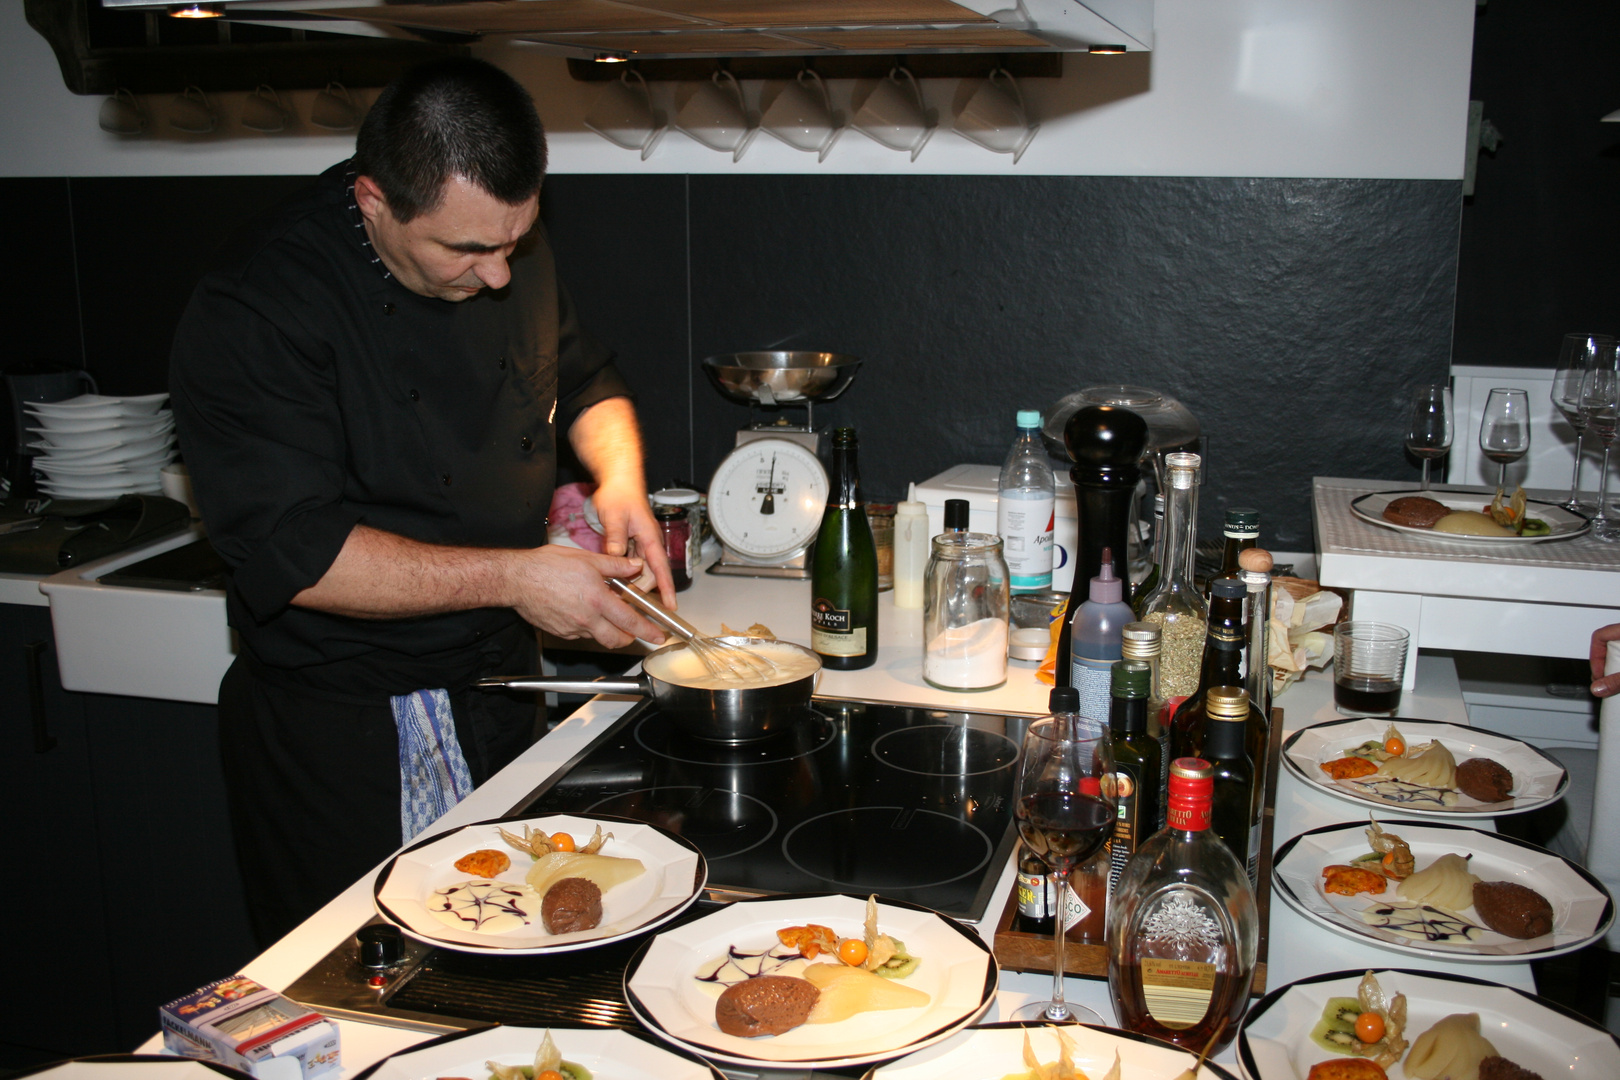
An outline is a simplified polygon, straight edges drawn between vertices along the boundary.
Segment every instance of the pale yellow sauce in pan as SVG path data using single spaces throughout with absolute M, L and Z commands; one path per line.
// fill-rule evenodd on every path
M 821 665 L 817 658 L 788 643 L 761 641 L 750 641 L 746 648 L 772 665 L 776 671 L 767 678 L 738 680 L 712 674 L 698 655 L 685 646 L 647 658 L 644 667 L 648 674 L 664 682 L 695 689 L 718 690 L 777 686 L 813 676 Z

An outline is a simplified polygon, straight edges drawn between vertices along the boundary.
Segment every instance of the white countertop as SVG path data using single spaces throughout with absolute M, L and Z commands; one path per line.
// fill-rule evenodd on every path
M 1048 688 L 1034 680 L 1034 663 L 1012 663 L 1005 687 L 977 694 L 949 694 L 929 687 L 921 681 L 920 612 L 895 611 L 889 592 L 881 600 L 879 663 L 861 672 L 825 672 L 818 695 L 929 704 L 956 710 L 1044 714 Z M 1269 981 L 1271 988 L 1319 972 L 1379 965 L 1444 970 L 1534 991 L 1529 964 L 1439 963 L 1330 933 L 1298 916 L 1277 899 L 1271 906 Z M 451 828 L 503 814 L 615 722 L 635 699 L 598 697 L 589 702 L 438 822 L 434 828 Z M 705 576 L 681 597 L 681 613 L 701 629 L 718 632 L 721 619 L 735 628 L 762 621 L 782 638 L 808 643 L 809 585 L 802 582 Z M 276 989 L 284 988 L 372 915 L 372 871 L 359 880 L 289 935 L 245 966 L 242 973 Z M 1320 825 L 1363 818 L 1351 804 L 1308 790 L 1283 770 L 1279 774 L 1276 842 Z M 1402 715 L 1466 724 L 1466 713 L 1449 656 L 1424 656 L 1419 659 L 1418 688 L 1403 701 Z M 376 1060 L 431 1037 L 425 1033 L 342 1020 L 344 1078 L 352 1077 Z M 1330 675 L 1316 671 L 1279 698 L 1287 730 L 1334 717 Z M 985 1021 L 1002 1019 L 1023 1002 L 1046 996 L 1052 983 L 1049 975 L 1002 972 L 999 997 Z M 1112 1023 L 1113 1011 L 1106 981 L 1080 978 L 1066 980 L 1068 999 L 1092 1008 Z M 1009 865 L 988 911 L 999 913 L 1006 903 L 1012 876 Z M 162 1047 L 156 1035 L 140 1049 L 151 1053 Z M 1234 1053 L 1230 1048 L 1216 1060 L 1231 1063 Z

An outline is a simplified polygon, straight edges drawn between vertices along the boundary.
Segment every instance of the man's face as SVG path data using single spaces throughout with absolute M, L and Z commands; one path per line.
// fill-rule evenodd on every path
M 389 270 L 405 287 L 418 294 L 449 301 L 463 301 L 485 288 L 503 288 L 511 278 L 508 260 L 519 241 L 529 233 L 538 215 L 538 194 L 519 204 L 506 204 L 461 176 L 446 181 L 439 207 L 402 223 L 394 215 L 378 187 L 368 176 L 356 177 L 355 195 L 373 246 Z

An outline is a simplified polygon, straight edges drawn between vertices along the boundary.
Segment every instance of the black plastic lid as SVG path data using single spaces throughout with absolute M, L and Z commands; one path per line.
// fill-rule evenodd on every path
M 1078 713 L 1080 705 L 1078 688 L 1059 686 L 1052 689 L 1049 696 L 1049 711 L 1053 713 Z
M 1212 595 L 1229 599 L 1236 599 L 1244 597 L 1247 591 L 1245 584 L 1239 578 L 1215 578 L 1212 584 Z
M 1224 524 L 1228 527 L 1238 527 L 1252 529 L 1257 529 L 1259 525 L 1259 510 L 1245 506 L 1226 509 L 1224 516 Z
M 946 499 L 944 506 L 944 530 L 967 530 L 969 526 L 970 504 L 967 499 Z

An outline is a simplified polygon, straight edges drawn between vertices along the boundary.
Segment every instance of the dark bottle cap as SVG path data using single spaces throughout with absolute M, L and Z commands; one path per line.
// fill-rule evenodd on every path
M 837 427 L 832 434 L 832 445 L 836 447 L 854 447 L 858 445 L 856 429 L 852 427 Z
M 1211 587 L 1213 596 L 1229 599 L 1242 599 L 1246 594 L 1248 590 L 1240 578 L 1216 578 L 1212 583 Z
M 946 499 L 944 506 L 944 530 L 967 530 L 969 526 L 970 504 L 967 499 Z
M 1080 698 L 1078 688 L 1059 686 L 1052 689 L 1049 696 L 1049 710 L 1053 713 L 1078 713 L 1080 706 Z
M 1120 660 L 1113 663 L 1111 670 L 1111 693 L 1114 698 L 1129 699 L 1147 699 L 1150 689 L 1151 666 L 1146 662 L 1138 660 Z
M 1133 487 L 1140 479 L 1140 462 L 1148 439 L 1148 426 L 1141 416 L 1131 410 L 1115 406 L 1086 406 L 1076 411 L 1065 424 L 1064 441 L 1074 466 L 1070 476 L 1077 483 L 1114 487 L 1127 484 Z
M 1241 530 L 1245 532 L 1253 532 L 1258 530 L 1259 524 L 1259 511 L 1253 508 L 1243 507 L 1227 508 L 1224 514 L 1224 524 L 1227 530 Z

